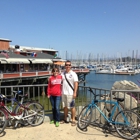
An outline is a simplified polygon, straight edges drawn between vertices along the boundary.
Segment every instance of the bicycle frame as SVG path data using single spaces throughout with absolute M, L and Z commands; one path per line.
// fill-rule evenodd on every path
M 123 111 L 120 106 L 118 102 L 117 101 L 105 100 L 93 100 L 89 105 L 89 106 L 88 110 L 91 106 L 93 108 L 91 109 L 96 108 L 97 109 L 107 122 L 113 124 L 113 125 L 116 124 L 120 124 L 125 125 L 123 124 L 128 125 L 129 125 L 129 121 L 128 121 L 126 116 L 124 115 L 122 111 Z M 97 103 L 100 103 L 111 104 L 109 105 L 114 104 L 114 106 L 109 118 L 105 115 L 97 105 Z M 115 122 L 113 119 L 113 117 L 115 114 L 116 109 L 120 110 L 118 111 L 121 112 L 122 115 L 125 121 L 124 123 L 120 122 Z
M 90 104 L 84 106 L 79 115 L 77 125 L 80 130 L 86 131 L 88 126 L 91 124 L 95 125 L 95 126 L 101 123 L 106 133 L 106 129 L 108 129 L 110 131 L 113 129 L 115 129 L 119 135 L 123 138 L 132 140 L 138 137 L 139 137 L 140 133 L 140 127 L 139 129 L 140 123 L 140 118 L 138 114 L 130 110 L 124 110 L 121 105 L 120 103 L 124 101 L 125 100 L 124 98 L 114 97 L 113 96 L 113 100 L 110 100 L 108 95 L 106 94 L 95 94 L 91 88 L 89 86 L 89 90 L 91 94 L 92 92 L 94 96 Z M 105 121 L 103 123 L 102 119 L 103 117 Z M 106 97 L 107 95 L 107 98 L 103 98 L 101 97 Z M 99 95 L 99 98 L 95 98 L 98 97 Z M 99 117 L 102 116 L 102 118 Z M 113 127 L 111 126 L 114 125 Z M 101 103 L 101 107 L 100 105 Z M 109 109 L 108 107 L 109 105 Z M 97 111 L 97 115 L 96 113 Z
M 1 105 L 0 109 L 4 111 L 6 115 L 6 116 L 10 116 L 9 115 L 13 117 L 17 116 L 16 119 L 19 118 L 17 117 L 23 113 L 21 112 L 18 114 L 16 114 L 9 109 L 5 104 L 3 100 L 0 102 L 0 107 Z M 15 104 L 16 102 L 16 104 L 24 109 L 28 110 L 28 107 L 23 106 L 23 105 L 16 100 L 16 98 L 10 98 L 12 99 L 4 98 L 4 100 L 11 101 L 12 101 L 12 106 L 14 102 Z
M 32 110 L 30 111 L 33 111 L 34 114 L 28 115 L 24 117 L 22 116 L 22 112 L 21 112 L 17 114 L 16 114 L 9 110 L 10 109 L 6 106 L 5 105 L 3 101 L 1 101 L 0 104 L 1 107 L 0 108 L 3 112 L 4 110 L 4 112 L 6 115 L 6 119 L 10 118 L 9 117 L 9 114 L 11 118 L 14 119 L 14 118 L 18 120 L 22 120 L 20 119 L 25 120 L 27 118 L 28 118 L 37 114 L 38 113 Z M 6 100 L 11 100 L 9 101 L 13 100 L 11 101 L 15 102 L 21 107 L 26 110 L 29 110 L 29 108 L 25 106 L 24 106 L 18 102 L 15 98 L 10 99 L 6 98 Z

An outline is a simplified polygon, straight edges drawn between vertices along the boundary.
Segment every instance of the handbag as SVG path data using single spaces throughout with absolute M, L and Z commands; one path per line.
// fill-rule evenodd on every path
M 67 82 L 73 91 L 74 91 L 74 89 L 68 80 L 65 73 L 64 74 L 65 78 Z M 75 96 L 78 97 L 78 94 Z

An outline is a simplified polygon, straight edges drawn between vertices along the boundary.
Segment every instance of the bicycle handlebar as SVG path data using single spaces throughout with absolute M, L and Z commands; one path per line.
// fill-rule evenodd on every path
M 7 98 L 7 96 L 13 96 L 15 97 L 11 97 L 11 99 L 12 101 L 12 99 L 16 98 L 17 95 L 22 93 L 22 91 L 21 90 L 17 91 L 10 91 L 16 95 L 11 94 L 13 95 L 9 95 L 5 96 L 5 95 L 0 93 L 0 98 L 2 99 L 6 99 L 10 100 L 10 99 Z M 29 95 L 27 94 L 23 95 L 18 95 L 22 98 L 27 97 Z
M 109 95 L 107 94 L 95 94 L 92 89 L 93 88 L 89 87 L 89 91 L 95 96 L 95 98 L 98 96 L 103 97 L 107 97 Z
M 25 95 L 19 95 L 20 94 L 23 92 L 20 90 L 18 91 L 13 91 L 11 92 L 15 93 L 15 97 L 14 95 L 15 99 L 18 94 L 22 99 L 23 98 L 28 96 L 27 92 Z
M 2 99 L 6 97 L 5 95 L 1 94 L 0 95 L 1 100 Z

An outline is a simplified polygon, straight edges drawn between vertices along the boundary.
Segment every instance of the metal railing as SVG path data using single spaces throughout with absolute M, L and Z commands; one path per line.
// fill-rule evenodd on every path
M 76 103 L 77 115 L 78 115 L 83 107 L 84 106 L 90 103 L 94 97 L 94 95 L 89 91 L 89 87 L 83 86 L 79 86 L 78 91 L 78 98 L 76 99 Z M 95 94 L 110 94 L 110 90 L 98 88 L 90 87 L 93 91 Z
M 0 93 L 6 95 L 12 95 L 12 91 L 16 90 L 21 90 L 23 91 L 23 95 L 27 93 L 28 93 L 28 99 L 33 98 L 31 99 L 36 99 L 43 105 L 46 112 L 50 112 L 52 111 L 50 102 L 46 95 L 47 88 L 47 84 L 41 84 L 37 85 L 23 85 L 5 86 L 0 86 Z M 92 91 L 93 90 L 95 94 L 107 94 L 108 96 L 103 98 L 106 100 L 110 99 L 110 100 L 115 96 L 123 98 L 128 98 L 128 93 L 130 96 L 129 101 L 127 100 L 124 101 L 124 108 L 126 108 L 126 105 L 127 107 L 129 102 L 129 109 L 133 108 L 134 104 L 134 101 L 136 101 L 135 105 L 138 105 L 139 103 L 140 95 L 140 90 L 109 90 L 105 89 L 95 88 L 92 87 Z M 92 93 L 90 93 L 89 88 L 90 87 L 83 86 L 79 86 L 78 91 L 78 96 L 76 99 L 76 105 L 77 115 L 78 115 L 83 107 L 84 106 L 87 104 L 91 102 L 94 97 Z M 62 111 L 62 106 L 60 108 Z M 7 105 L 7 102 L 6 103 Z
M 38 100 L 38 102 L 39 102 L 43 105 L 45 110 L 48 111 L 52 110 L 51 109 L 51 106 L 49 100 L 46 96 L 47 84 L 43 84 L 39 85 L 22 85 L 6 86 L 0 86 L 0 93 L 6 95 L 6 96 L 11 95 L 14 93 L 11 91 L 16 91 L 21 90 L 23 95 L 28 94 L 28 97 L 26 98 L 31 99 Z M 6 104 L 7 104 L 6 100 L 5 103 Z
M 0 72 L 0 80 L 3 79 L 7 79 L 16 78 L 14 77 L 19 78 L 31 77 L 46 76 L 50 76 L 51 75 L 51 71 L 43 71 L 39 70 L 41 71 L 31 70 L 33 71 L 19 72 L 14 72 L 4 73 Z M 77 74 L 80 73 L 89 73 L 89 69 L 73 69 L 73 72 L 74 70 Z M 61 73 L 63 70 L 60 70 Z

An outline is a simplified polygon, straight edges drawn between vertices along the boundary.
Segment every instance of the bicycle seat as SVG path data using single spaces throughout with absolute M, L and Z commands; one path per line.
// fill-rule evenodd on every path
M 119 102 L 123 102 L 124 100 L 124 98 L 120 98 L 114 97 L 116 98 L 112 98 L 118 101 Z
M 6 98 L 6 96 L 0 93 L 0 98 L 3 98 L 1 99 Z

